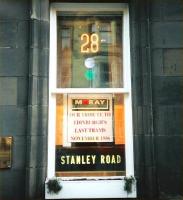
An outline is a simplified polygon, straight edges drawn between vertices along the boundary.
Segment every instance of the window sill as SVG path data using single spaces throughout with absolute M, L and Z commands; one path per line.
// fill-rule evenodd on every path
M 136 182 L 133 184 L 131 193 L 127 193 L 123 188 L 124 188 L 124 183 L 125 183 L 124 179 L 118 180 L 87 180 L 63 180 L 62 178 L 58 179 L 62 187 L 62 189 L 59 193 L 55 194 L 49 194 L 45 183 L 45 199 L 64 199 L 93 198 L 136 198 Z

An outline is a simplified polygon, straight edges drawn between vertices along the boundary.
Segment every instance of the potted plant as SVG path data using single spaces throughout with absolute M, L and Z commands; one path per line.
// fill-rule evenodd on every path
M 136 179 L 132 176 L 128 176 L 130 177 L 125 176 L 124 179 L 124 183 L 125 181 L 124 185 L 124 189 L 127 193 L 128 194 L 132 192 L 132 185 L 134 184 L 135 180 Z
M 46 184 L 48 192 L 48 193 L 52 194 L 56 194 L 60 192 L 58 191 L 61 191 L 62 187 L 60 183 L 56 177 L 54 177 L 52 178 L 47 180 Z

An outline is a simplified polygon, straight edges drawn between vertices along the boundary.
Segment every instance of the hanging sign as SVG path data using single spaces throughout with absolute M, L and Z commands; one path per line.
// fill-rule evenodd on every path
M 68 132 L 67 136 L 68 142 L 113 142 L 113 116 L 112 95 L 110 94 L 96 95 L 88 94 L 77 94 L 73 95 L 68 95 Z

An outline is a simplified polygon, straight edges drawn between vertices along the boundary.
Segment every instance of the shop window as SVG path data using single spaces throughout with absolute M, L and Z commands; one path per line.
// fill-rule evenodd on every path
M 56 98 L 56 175 L 61 177 L 68 176 L 120 176 L 125 175 L 125 145 L 124 122 L 124 98 L 123 94 L 95 94 L 64 94 L 62 95 L 58 94 Z
M 131 101 L 130 56 L 128 7 L 127 4 L 87 3 L 60 3 L 52 5 L 50 16 L 50 49 L 49 114 L 48 160 L 48 178 L 55 176 L 59 178 L 63 181 L 73 181 L 81 180 L 90 181 L 94 179 L 99 184 L 100 180 L 105 180 L 117 184 L 116 180 L 123 180 L 124 176 L 134 175 L 133 156 L 132 120 Z M 124 196 L 121 192 L 117 192 L 116 195 L 110 196 L 110 190 L 108 196 L 102 192 L 93 191 L 95 197 L 110 197 L 112 198 Z M 75 196 L 75 198 L 82 198 L 85 192 L 82 193 Z M 88 192 L 86 197 L 93 198 L 92 193 Z M 61 197 L 67 198 L 66 191 Z M 91 182 L 84 183 L 91 185 Z M 70 194 L 69 198 L 72 198 L 72 194 Z

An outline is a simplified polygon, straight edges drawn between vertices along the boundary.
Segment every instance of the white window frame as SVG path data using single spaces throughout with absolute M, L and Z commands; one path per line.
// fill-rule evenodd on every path
M 56 126 L 55 128 L 56 120 L 56 94 L 65 94 L 98 93 L 102 94 L 109 93 L 119 93 L 124 94 L 125 120 L 125 144 L 126 176 L 134 176 L 134 168 L 133 145 L 132 109 L 131 88 L 131 74 L 130 51 L 129 24 L 129 9 L 127 3 L 53 3 L 50 7 L 50 49 L 49 72 L 49 105 L 48 128 L 48 157 L 47 176 L 47 180 L 53 178 L 55 175 L 55 138 Z M 57 86 L 56 79 L 57 81 L 57 11 L 58 12 L 67 11 L 110 11 L 123 12 L 123 82 L 124 88 L 56 88 Z M 136 198 L 136 184 L 133 185 L 132 193 L 128 193 L 123 190 L 124 180 L 124 176 L 119 177 L 58 177 L 58 180 L 61 181 L 63 188 L 57 195 L 51 195 L 46 191 L 46 199 L 57 199 L 61 198 L 65 199 L 72 198 Z M 86 180 L 77 180 L 80 179 L 86 178 Z

